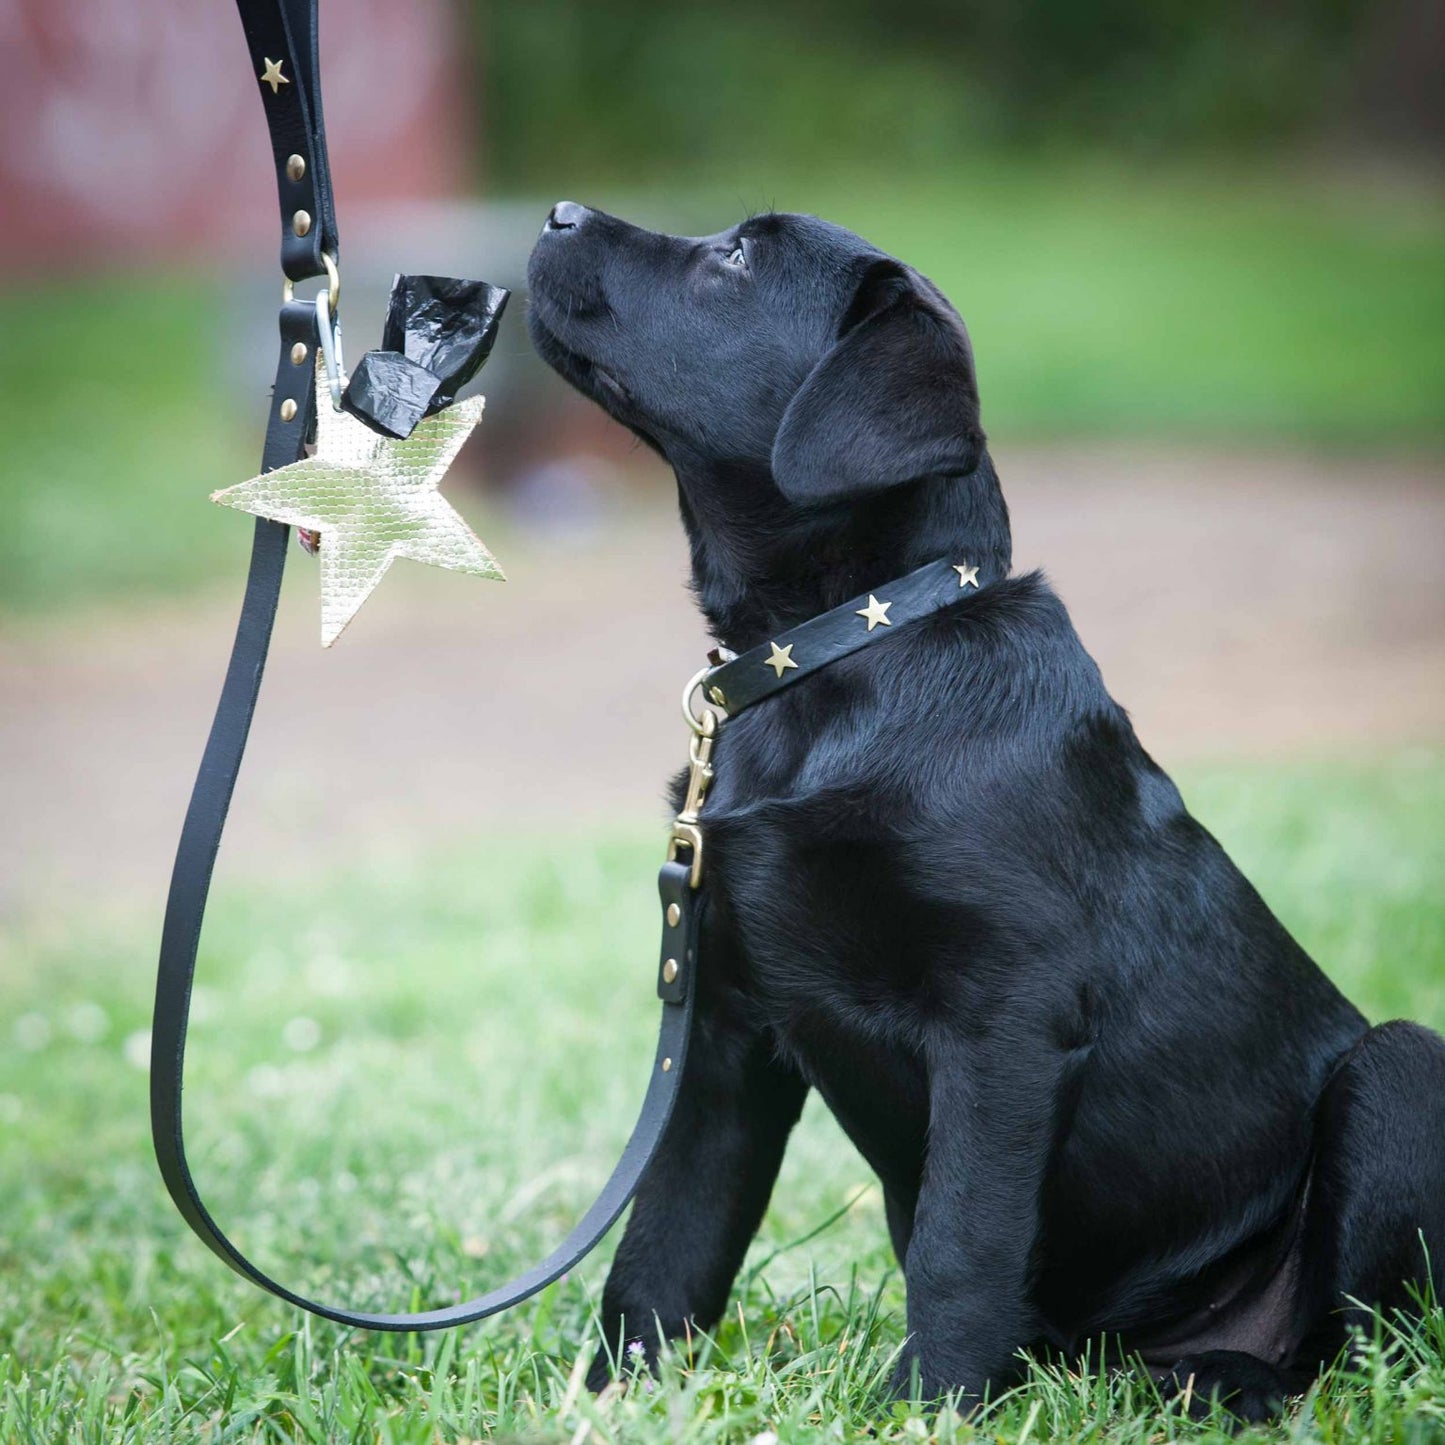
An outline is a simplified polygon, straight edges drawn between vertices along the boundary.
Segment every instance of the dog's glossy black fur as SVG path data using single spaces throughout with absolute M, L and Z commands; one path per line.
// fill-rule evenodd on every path
M 675 469 L 699 602 L 716 638 L 738 652 L 939 557 L 978 563 L 983 589 L 825 669 L 726 725 L 705 815 L 708 857 L 698 1025 L 677 1112 L 639 1194 L 604 1292 L 607 1341 L 590 1378 L 604 1384 L 624 1342 L 657 1343 L 719 1319 L 809 1087 L 817 1089 L 882 1182 L 892 1240 L 906 1277 L 908 1331 L 898 1387 L 978 1394 L 1015 1376 L 1021 1349 L 1074 1351 L 1095 1338 L 1247 1416 L 1263 1415 L 1344 1342 L 1353 1299 L 1403 1309 L 1426 1278 L 1424 1245 L 1445 1260 L 1445 1039 L 1406 1021 L 1370 1028 L 1282 927 L 1143 749 L 1043 577 L 1011 575 L 1008 515 L 981 430 L 973 360 L 964 323 L 929 281 L 846 231 L 806 216 L 766 215 L 707 239 L 663 236 L 566 202 L 555 208 L 530 261 L 531 333 L 544 359 L 664 456 Z

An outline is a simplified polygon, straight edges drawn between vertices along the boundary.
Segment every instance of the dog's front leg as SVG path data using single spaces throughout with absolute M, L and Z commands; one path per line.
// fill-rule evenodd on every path
M 977 1399 L 989 1385 L 999 1386 L 1018 1370 L 1017 1351 L 1037 1336 L 1037 1323 L 1029 1302 L 1030 1265 L 1038 1234 L 1040 1190 L 1052 1142 L 1058 1054 L 1029 1030 L 997 1020 L 984 1036 L 966 1038 L 939 1026 L 925 1043 L 929 1093 L 929 1131 L 923 1177 L 905 1264 L 909 1338 L 894 1375 L 894 1391 L 930 1399 L 952 1390 Z
M 801 1110 L 808 1087 L 798 1074 L 776 1062 L 770 1038 L 709 1008 L 696 1020 L 680 1094 L 659 1150 L 643 1178 L 604 1290 L 602 1313 L 604 1340 L 589 1371 L 588 1387 L 601 1390 L 617 1367 L 638 1356 L 650 1366 L 662 1341 L 685 1335 L 690 1328 L 711 1328 L 724 1310 L 733 1280 L 765 1210 L 791 1130 Z

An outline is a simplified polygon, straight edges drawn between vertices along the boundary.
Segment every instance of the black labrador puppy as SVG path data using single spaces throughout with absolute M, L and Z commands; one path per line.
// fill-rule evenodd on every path
M 882 1182 L 891 1239 L 906 1276 L 908 1338 L 895 1386 L 977 1396 L 1017 1375 L 1021 1350 L 1076 1351 L 1095 1339 L 1252 1417 L 1266 1413 L 1345 1342 L 1357 1301 L 1405 1309 L 1445 1258 L 1445 1039 L 1408 1021 L 1371 1027 L 1293 940 L 1144 750 L 1044 578 L 1012 574 L 1009 518 L 981 428 L 973 357 L 963 321 L 930 281 L 847 231 L 807 216 L 767 214 L 705 239 L 654 234 L 571 202 L 553 209 L 529 263 L 531 335 L 543 358 L 675 468 L 698 600 L 715 638 L 739 652 L 939 558 L 976 561 L 981 589 L 814 674 L 727 723 L 716 750 L 717 777 L 704 816 L 709 854 L 696 1035 L 676 1113 L 639 1193 L 604 1291 L 606 1342 L 589 1379 L 602 1386 L 625 1344 L 657 1345 L 719 1319 L 809 1088 L 816 1088 Z

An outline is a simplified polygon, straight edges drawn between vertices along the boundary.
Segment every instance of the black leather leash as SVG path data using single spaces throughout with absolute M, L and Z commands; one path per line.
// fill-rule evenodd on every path
M 695 818 L 708 782 L 713 717 L 689 718 L 698 734 L 694 749 L 691 820 L 677 823 L 695 833 L 675 839 L 658 881 L 664 920 L 658 985 L 662 1016 L 654 1067 L 636 1125 L 612 1174 L 578 1224 L 550 1255 L 514 1280 L 465 1302 L 415 1313 L 366 1313 L 314 1302 L 282 1286 L 253 1264 L 219 1228 L 200 1197 L 186 1159 L 182 1122 L 183 1067 L 191 991 L 210 881 L 262 680 L 280 590 L 290 529 L 281 523 L 257 520 L 244 600 L 223 688 L 183 825 L 164 918 L 153 1019 L 150 1078 L 152 1134 L 160 1172 L 176 1205 L 195 1233 L 232 1269 L 286 1301 L 343 1325 L 390 1331 L 430 1330 L 473 1322 L 517 1304 L 559 1277 L 591 1251 L 625 1208 L 665 1130 L 682 1076 L 692 1020 L 700 902 L 701 837 Z M 260 82 L 277 168 L 287 297 L 280 310 L 280 349 L 262 462 L 264 472 L 298 461 L 314 425 L 313 355 L 321 339 L 318 303 L 291 299 L 291 283 L 326 274 L 332 287 L 324 315 L 334 318 L 339 281 L 335 263 L 337 236 L 322 120 L 318 59 L 316 0 L 238 0 L 254 71 Z

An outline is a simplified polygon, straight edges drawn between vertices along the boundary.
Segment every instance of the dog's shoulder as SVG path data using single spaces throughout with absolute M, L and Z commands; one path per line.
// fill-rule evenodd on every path
M 931 790 L 941 768 L 956 778 L 979 766 L 1038 769 L 1040 757 L 1058 754 L 1089 718 L 1106 717 L 1122 738 L 1133 739 L 1126 715 L 1107 695 L 1101 676 L 1073 628 L 1067 609 L 1040 572 L 1005 578 L 829 666 L 730 724 L 721 749 L 726 760 L 718 802 L 822 796 L 838 798 L 840 791 L 871 800 L 907 795 L 919 800 Z
M 1010 575 L 975 593 L 965 594 L 956 605 L 940 610 L 935 620 L 942 626 L 953 625 L 966 640 L 994 654 L 1012 651 L 1016 656 L 1041 655 L 1048 649 L 1057 654 L 1056 661 L 1075 660 L 1083 650 L 1067 608 L 1042 569 Z
M 914 678 L 906 687 L 902 675 L 885 678 L 885 693 L 905 700 L 923 716 L 936 716 L 928 705 L 947 702 L 955 719 L 973 738 L 1021 732 L 1044 735 L 1070 727 L 1080 718 L 1121 712 L 1107 692 L 1100 670 L 1080 639 L 1066 606 L 1040 570 L 1005 578 L 943 610 L 919 627 L 909 649 L 901 649 L 897 659 L 879 659 L 882 666 Z

